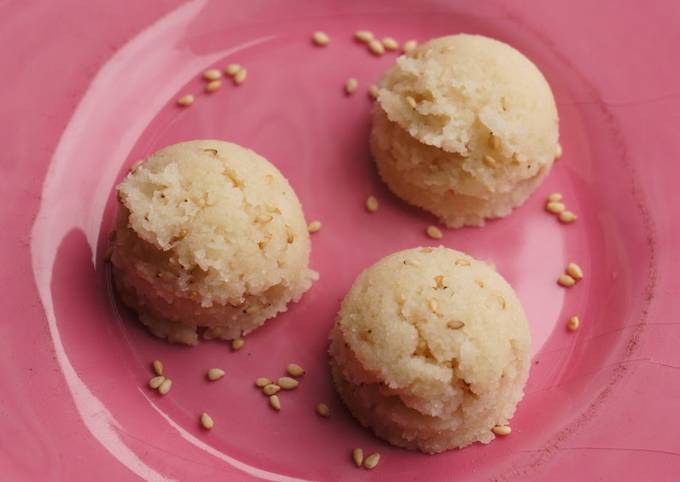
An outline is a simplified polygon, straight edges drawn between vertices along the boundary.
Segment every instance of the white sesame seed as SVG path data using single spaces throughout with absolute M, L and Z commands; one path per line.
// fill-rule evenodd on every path
M 205 85 L 204 90 L 206 93 L 210 93 L 214 92 L 220 88 L 222 84 L 222 80 L 214 80 L 209 82 Z
M 490 144 L 492 148 L 492 149 L 497 151 L 501 147 L 501 143 L 500 138 L 492 133 L 490 136 Z
M 330 415 L 330 410 L 328 406 L 324 403 L 318 403 L 315 409 L 317 414 L 323 417 L 328 418 Z
M 578 316 L 572 316 L 567 322 L 567 326 L 568 330 L 573 331 L 575 331 L 579 329 L 580 323 Z
M 242 68 L 239 64 L 233 63 L 227 66 L 224 70 L 225 74 L 226 74 L 231 77 L 235 76 L 241 69 Z
M 562 156 L 563 152 L 561 145 L 559 142 L 556 149 L 555 158 L 558 159 Z
M 260 377 L 256 379 L 255 384 L 257 387 L 262 388 L 272 383 L 272 382 L 269 378 L 265 377 Z
M 219 368 L 210 368 L 207 372 L 207 378 L 211 381 L 215 381 L 221 379 L 225 374 L 224 370 L 223 370 Z
M 207 430 L 211 430 L 214 426 L 214 422 L 212 418 L 205 412 L 203 412 L 200 417 L 200 423 L 203 428 Z
M 405 100 L 410 107 L 415 109 L 417 107 L 417 103 L 415 99 L 411 96 L 407 96 L 406 95 Z
M 439 228 L 433 225 L 431 225 L 426 228 L 426 233 L 430 238 L 435 239 L 441 239 L 443 236 L 443 234 Z
M 416 40 L 409 40 L 404 43 L 403 47 L 403 51 L 405 54 L 409 54 L 413 52 L 417 47 L 418 44 Z
M 149 380 L 148 385 L 150 388 L 154 389 L 154 390 L 159 388 L 160 386 L 166 379 L 164 376 L 160 375 L 154 377 Z
M 567 265 L 566 272 L 566 273 L 576 280 L 577 281 L 583 279 L 583 272 L 580 266 L 573 262 L 571 262 Z
M 375 39 L 373 39 L 368 42 L 368 48 L 371 53 L 377 56 L 382 56 L 384 53 L 384 47 L 380 41 Z
M 279 411 L 281 410 L 281 405 L 279 397 L 276 395 L 272 395 L 269 397 L 269 401 L 270 405 L 274 410 Z
M 564 287 L 573 287 L 576 281 L 571 276 L 564 274 L 557 279 L 558 284 Z
M 312 40 L 315 45 L 320 46 L 325 46 L 330 42 L 330 38 L 329 37 L 326 33 L 320 31 L 316 31 L 312 36 Z
M 194 100 L 194 96 L 190 94 L 187 94 L 177 99 L 177 103 L 178 105 L 183 107 L 187 107 L 193 104 Z
M 390 37 L 384 37 L 382 41 L 383 47 L 387 50 L 391 51 L 395 51 L 399 49 L 399 44 L 394 38 Z
M 464 327 L 465 323 L 459 320 L 452 320 L 447 323 L 447 328 L 457 330 L 455 329 L 460 329 Z
M 345 92 L 349 95 L 353 94 L 356 90 L 358 86 L 358 80 L 354 78 L 350 78 L 346 81 L 345 86 Z
M 547 201 L 548 203 L 553 202 L 558 202 L 562 200 L 562 194 L 558 192 L 554 192 L 556 193 L 552 193 L 547 197 Z
M 164 367 L 163 368 L 163 363 L 159 360 L 154 360 L 152 364 L 152 366 L 153 370 L 156 375 L 163 375 Z
M 162 395 L 166 395 L 170 390 L 172 386 L 172 380 L 168 378 L 166 378 L 160 385 L 158 388 L 158 392 Z
M 366 457 L 366 458 L 363 463 L 363 467 L 369 470 L 375 468 L 378 464 L 380 460 L 380 454 L 378 453 L 374 453 Z
M 274 395 L 279 392 L 281 388 L 279 385 L 273 384 L 270 383 L 264 387 L 263 388 L 263 393 L 268 396 Z
M 321 230 L 322 226 L 321 222 L 318 220 L 316 220 L 309 223 L 308 228 L 308 232 L 311 233 L 315 233 Z
M 365 204 L 368 211 L 372 213 L 378 210 L 379 206 L 379 204 L 378 199 L 371 195 L 367 199 Z
M 213 81 L 219 79 L 222 75 L 219 69 L 212 68 L 204 71 L 202 75 L 205 80 L 209 81 Z
M 502 436 L 506 436 L 510 434 L 511 432 L 511 427 L 507 425 L 497 425 L 493 427 L 492 431 L 497 435 Z
M 563 203 L 555 201 L 553 202 L 548 202 L 545 207 L 546 211 L 547 211 L 554 214 L 559 214 L 565 211 L 566 207 Z
M 355 39 L 363 43 L 367 43 L 374 39 L 374 36 L 372 32 L 368 31 L 356 31 L 354 35 Z
M 352 452 L 352 458 L 354 462 L 357 467 L 361 467 L 363 463 L 363 450 L 360 448 L 354 448 Z
M 573 213 L 570 211 L 565 211 L 559 214 L 559 220 L 564 223 L 569 223 L 573 222 L 577 219 L 577 215 Z
M 420 267 L 421 265 L 421 264 L 418 260 L 409 258 L 408 258 L 404 260 L 404 264 L 407 265 L 416 267 Z
M 277 382 L 277 386 L 278 384 L 282 389 L 287 390 L 291 390 L 297 388 L 299 384 L 299 382 L 293 378 L 289 377 L 280 377 Z
M 245 342 L 242 338 L 238 338 L 233 340 L 232 339 L 231 346 L 234 351 L 238 351 L 239 350 L 244 346 Z
M 304 376 L 305 372 L 304 368 L 299 365 L 295 363 L 290 363 L 287 367 L 287 373 L 293 377 L 299 377 Z
M 483 159 L 484 164 L 485 164 L 490 167 L 495 167 L 496 165 L 496 161 L 493 157 L 489 155 L 485 155 Z
M 368 92 L 369 96 L 374 99 L 377 99 L 379 94 L 379 88 L 375 85 L 371 85 L 370 87 L 369 85 Z
M 247 75 L 247 69 L 243 68 L 241 68 L 233 77 L 233 81 L 235 85 L 239 85 L 243 83 L 246 79 Z
M 428 305 L 432 312 L 437 312 L 438 305 L 436 301 L 437 300 L 431 299 L 429 300 L 428 301 Z

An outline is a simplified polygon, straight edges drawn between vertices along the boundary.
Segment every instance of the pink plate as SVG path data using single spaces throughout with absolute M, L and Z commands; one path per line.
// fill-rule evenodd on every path
M 617 1 L 523 2 L 432 1 L 196 1 L 129 2 L 95 1 L 25 2 L 2 2 L 0 20 L 2 174 L 0 182 L 2 330 L 0 360 L 0 480 L 242 480 L 254 477 L 270 480 L 675 480 L 680 466 L 680 294 L 674 250 L 679 242 L 680 70 L 677 62 L 679 3 L 657 0 L 631 5 Z M 552 84 L 560 110 L 563 156 L 539 191 L 511 216 L 478 229 L 447 231 L 442 243 L 491 261 L 515 287 L 527 311 L 534 340 L 532 372 L 509 437 L 432 457 L 389 447 L 353 422 L 333 392 L 326 363 L 326 338 L 340 300 L 360 270 L 391 251 L 431 243 L 423 231 L 433 219 L 393 198 L 378 179 L 367 148 L 371 103 L 365 90 L 396 57 L 393 53 L 377 59 L 351 39 L 358 28 L 406 41 L 460 32 L 488 34 L 516 46 L 538 64 Z M 210 342 L 195 348 L 172 346 L 150 337 L 112 295 L 104 254 L 115 205 L 113 189 L 132 163 L 166 144 L 194 138 L 220 138 L 247 145 L 274 162 L 293 183 L 309 220 L 322 219 L 324 229 L 313 237 L 312 265 L 322 277 L 300 303 L 250 336 L 241 352 L 232 352 L 226 344 Z M 308 369 L 300 389 L 282 395 L 283 411 L 274 413 L 252 383 L 257 376 L 278 377 L 292 360 Z M 240 88 L 227 83 L 215 94 L 203 94 L 200 71 L 233 62 L 247 66 L 248 78 Z M 565 227 L 543 211 L 544 196 L 559 189 L 579 220 Z M 166 398 L 146 388 L 154 358 L 162 359 L 175 384 Z M 354 446 L 382 453 L 380 465 L 371 472 L 354 468 L 348 455 Z M 572 259 L 584 267 L 585 279 L 569 291 L 556 286 L 555 279 Z M 309 37 L 314 30 L 325 30 L 333 41 L 325 48 L 313 47 Z M 207 367 L 224 367 L 227 377 L 213 384 L 204 379 Z M 381 210 L 370 216 L 362 206 L 370 193 L 380 198 Z M 208 433 L 197 424 L 202 410 L 212 414 L 216 427 Z M 312 410 L 318 401 L 327 401 L 334 415 L 322 420 Z M 359 79 L 359 92 L 348 98 L 341 88 L 348 77 Z M 195 105 L 181 110 L 173 101 L 184 93 L 195 93 Z M 575 313 L 584 321 L 578 333 L 567 332 L 564 321 Z

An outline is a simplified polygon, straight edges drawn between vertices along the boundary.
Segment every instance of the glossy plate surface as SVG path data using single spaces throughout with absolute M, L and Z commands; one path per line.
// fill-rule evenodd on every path
M 1 134 L 3 143 L 0 216 L 3 221 L 0 282 L 3 317 L 0 356 L 0 472 L 10 480 L 90 480 L 105 473 L 108 480 L 240 480 L 254 477 L 271 480 L 672 480 L 680 465 L 680 350 L 680 290 L 677 283 L 680 201 L 675 186 L 679 178 L 680 75 L 677 61 L 680 10 L 673 2 L 651 2 L 642 10 L 622 8 L 618 2 L 413 2 L 217 1 L 113 2 L 70 0 L 65 2 L 11 2 L 0 5 Z M 540 67 L 553 87 L 560 113 L 563 156 L 539 190 L 511 216 L 480 229 L 447 230 L 441 243 L 490 261 L 515 288 L 528 314 L 534 342 L 532 370 L 525 396 L 512 423 L 512 436 L 433 457 L 389 447 L 352 421 L 333 392 L 326 364 L 326 338 L 341 299 L 360 270 L 392 251 L 434 243 L 423 234 L 432 218 L 395 200 L 378 179 L 367 148 L 371 103 L 365 90 L 396 57 L 392 53 L 376 59 L 351 38 L 359 28 L 404 41 L 462 32 L 490 35 L 519 48 Z M 204 343 L 196 348 L 173 346 L 151 338 L 113 297 L 103 253 L 115 208 L 114 188 L 131 164 L 164 145 L 195 138 L 219 138 L 246 145 L 271 160 L 289 179 L 302 201 L 308 220 L 321 219 L 324 228 L 313 236 L 312 267 L 320 272 L 320 281 L 291 309 L 248 337 L 244 349 L 233 353 L 225 343 Z M 257 376 L 279 377 L 293 360 L 308 369 L 300 389 L 282 395 L 283 411 L 275 413 L 252 384 Z M 248 67 L 248 79 L 238 88 L 228 82 L 214 94 L 203 94 L 202 70 L 234 62 Z M 559 190 L 579 220 L 565 227 L 542 210 L 546 195 Z M 165 398 L 146 388 L 154 358 L 162 359 L 175 385 Z M 349 453 L 354 446 L 382 453 L 381 464 L 372 472 L 353 468 Z M 577 261 L 585 271 L 585 280 L 567 291 L 554 282 L 569 261 Z M 327 48 L 314 47 L 309 39 L 314 30 L 325 30 L 333 40 Z M 228 372 L 217 384 L 205 381 L 205 371 L 214 365 Z M 317 402 L 326 400 L 334 414 L 328 421 L 313 414 Z M 197 424 L 202 410 L 212 414 L 216 427 L 208 433 Z M 371 193 L 381 201 L 380 210 L 371 216 L 362 205 Z M 342 88 L 349 76 L 359 79 L 358 93 L 348 98 Z M 177 108 L 175 98 L 193 92 L 197 101 L 188 109 Z M 583 325 L 576 334 L 565 330 L 565 320 L 576 313 Z

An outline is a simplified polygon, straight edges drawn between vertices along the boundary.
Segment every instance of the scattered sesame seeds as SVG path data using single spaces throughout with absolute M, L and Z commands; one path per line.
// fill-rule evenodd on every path
M 447 328 L 456 330 L 459 329 L 463 328 L 465 325 L 465 323 L 459 320 L 452 320 L 447 323 Z
M 377 85 L 371 85 L 370 87 L 369 85 L 368 92 L 369 96 L 374 99 L 377 99 L 379 94 L 379 89 Z
M 276 395 L 272 395 L 269 397 L 269 401 L 270 405 L 274 410 L 279 411 L 281 410 L 281 403 L 279 397 Z
M 157 375 L 163 375 L 163 373 L 164 369 L 163 364 L 160 360 L 157 359 L 153 361 L 152 366 L 153 372 Z
M 494 434 L 501 436 L 506 436 L 510 434 L 511 432 L 511 427 L 508 425 L 495 425 L 492 430 Z
M 394 38 L 390 37 L 386 37 L 382 39 L 382 44 L 385 49 L 389 51 L 395 51 L 399 49 L 399 44 Z
M 231 77 L 235 76 L 241 69 L 242 68 L 239 64 L 233 63 L 227 66 L 224 70 L 225 74 L 226 74 Z
M 262 388 L 272 383 L 272 382 L 269 378 L 265 377 L 260 377 L 256 379 L 255 384 L 257 387 Z
M 321 222 L 318 220 L 316 220 L 309 223 L 308 228 L 308 232 L 311 233 L 315 233 L 321 230 L 322 226 Z
M 211 93 L 216 91 L 220 88 L 222 84 L 222 80 L 214 80 L 209 82 L 205 85 L 204 90 L 207 93 Z
M 352 458 L 354 462 L 357 467 L 361 467 L 362 466 L 364 457 L 363 456 L 363 450 L 360 448 L 355 448 L 352 452 Z
M 212 68 L 204 71 L 202 75 L 205 80 L 209 81 L 213 81 L 219 79 L 222 75 L 219 69 Z
M 580 266 L 573 262 L 571 262 L 567 265 L 566 272 L 566 273 L 577 281 L 582 280 L 584 275 Z
M 380 460 L 380 454 L 376 452 L 368 456 L 363 462 L 363 467 L 369 470 L 375 468 L 378 464 Z
M 552 202 L 548 202 L 545 207 L 546 211 L 547 211 L 554 214 L 559 214 L 565 211 L 566 210 L 566 206 L 562 203 L 560 202 L 554 201 Z
M 225 374 L 224 370 L 223 370 L 219 368 L 210 368 L 207 372 L 207 378 L 211 381 L 215 381 L 221 379 Z
M 327 419 L 330 415 L 330 410 L 328 406 L 324 403 L 318 403 L 315 408 L 316 413 L 321 416 Z
M 483 159 L 484 164 L 485 164 L 490 167 L 495 167 L 497 163 L 495 159 L 491 156 L 489 155 L 485 155 Z
M 304 376 L 305 372 L 304 368 L 303 368 L 299 365 L 295 363 L 290 363 L 287 367 L 287 373 L 293 377 L 300 377 Z
M 172 386 L 172 380 L 168 378 L 166 378 L 160 385 L 158 388 L 158 392 L 162 395 L 166 395 L 170 390 Z
M 194 100 L 194 96 L 190 94 L 187 94 L 177 99 L 177 104 L 182 107 L 187 107 L 193 104 Z
M 324 32 L 320 31 L 318 31 L 313 33 L 312 37 L 312 41 L 315 45 L 320 46 L 325 46 L 329 44 L 330 40 L 329 36 Z
M 571 287 L 575 285 L 576 281 L 570 276 L 566 274 L 561 274 L 563 275 L 560 275 L 557 281 L 559 285 L 563 286 L 564 287 Z
M 411 96 L 407 96 L 406 95 L 405 100 L 410 107 L 414 109 L 417 107 L 417 103 L 415 99 Z
M 232 339 L 231 346 L 234 351 L 238 351 L 239 350 L 244 346 L 245 342 L 242 338 L 238 338 L 233 340 Z
M 239 85 L 243 83 L 246 79 L 247 75 L 247 69 L 243 68 L 241 68 L 233 77 L 233 81 L 235 85 Z
M 200 417 L 200 423 L 203 428 L 207 430 L 211 430 L 214 426 L 214 422 L 212 418 L 205 412 L 203 412 Z
M 368 42 L 368 48 L 371 53 L 377 56 L 381 56 L 383 55 L 385 50 L 383 45 L 379 40 L 373 39 Z
M 443 234 L 439 228 L 433 225 L 431 225 L 426 228 L 426 235 L 433 239 L 441 239 L 443 236 Z
M 409 40 L 404 43 L 403 47 L 403 51 L 406 55 L 411 53 L 417 48 L 418 44 L 416 40 Z
M 281 387 L 278 385 L 271 383 L 263 387 L 263 393 L 268 396 L 274 395 L 280 391 Z
M 372 32 L 368 31 L 356 31 L 354 35 L 355 39 L 363 43 L 367 43 L 374 39 L 374 36 Z
M 365 205 L 367 210 L 372 213 L 378 210 L 379 206 L 379 204 L 378 199 L 371 195 L 367 199 Z
M 346 82 L 344 87 L 346 94 L 350 95 L 354 93 L 358 87 L 358 83 L 357 79 L 353 78 L 349 78 Z
M 559 220 L 564 223 L 569 223 L 573 222 L 577 219 L 577 215 L 573 213 L 570 211 L 565 211 L 559 214 Z
M 161 385 L 166 379 L 164 376 L 160 375 L 154 377 L 149 380 L 148 385 L 150 388 L 155 389 L 153 390 L 158 389 Z
M 558 192 L 553 192 L 555 193 L 551 193 L 547 198 L 547 201 L 548 203 L 553 202 L 558 202 L 562 200 L 562 194 Z
M 578 330 L 580 323 L 578 316 L 572 316 L 567 322 L 567 326 L 568 330 L 573 332 L 574 331 Z
M 277 381 L 277 385 L 279 385 L 282 389 L 286 390 L 290 390 L 294 389 L 298 387 L 299 383 L 296 379 L 289 377 L 280 377 Z

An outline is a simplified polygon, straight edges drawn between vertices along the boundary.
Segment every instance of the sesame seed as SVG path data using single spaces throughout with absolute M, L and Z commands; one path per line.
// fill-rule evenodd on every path
M 177 103 L 178 105 L 183 107 L 187 107 L 193 104 L 194 100 L 194 96 L 190 94 L 187 94 L 177 99 Z
M 475 282 L 480 288 L 484 288 L 485 285 L 483 281 L 478 279 L 476 279 Z
M 320 46 L 325 46 L 330 42 L 330 38 L 329 37 L 326 33 L 320 31 L 316 31 L 312 36 L 312 40 L 315 45 Z
M 558 159 L 562 156 L 563 152 L 561 144 L 558 143 L 557 146 L 555 156 L 556 159 Z
M 497 425 L 493 427 L 492 431 L 497 435 L 502 436 L 506 436 L 510 434 L 511 432 L 511 427 L 507 425 Z
M 235 76 L 241 69 L 242 67 L 238 64 L 232 63 L 227 66 L 224 70 L 225 74 L 226 74 L 231 77 Z
M 432 252 L 432 248 L 428 247 L 424 247 L 419 249 L 419 251 L 423 253 L 430 253 Z
M 368 211 L 372 213 L 373 212 L 377 211 L 379 207 L 379 204 L 378 199 L 371 195 L 367 199 L 365 204 Z
M 200 417 L 200 423 L 203 428 L 207 430 L 211 430 L 214 426 L 214 422 L 212 418 L 205 412 L 203 412 Z
M 363 450 L 360 448 L 355 448 L 352 452 L 352 458 L 354 462 L 357 467 L 361 467 L 363 463 Z
M 387 50 L 391 51 L 395 51 L 399 49 L 399 44 L 394 38 L 390 37 L 385 37 L 382 41 L 383 47 Z
M 380 454 L 378 453 L 374 453 L 366 457 L 366 458 L 363 463 L 363 467 L 369 470 L 375 468 L 378 464 L 380 460 Z
M 468 260 L 464 259 L 457 259 L 454 264 L 458 266 L 470 266 L 471 264 Z
M 403 263 L 406 265 L 417 267 L 421 266 L 421 264 L 418 260 L 414 259 L 406 258 Z
M 345 86 L 345 92 L 349 95 L 353 94 L 356 90 L 358 86 L 358 81 L 354 78 L 350 78 L 346 81 Z
M 573 262 L 571 262 L 567 265 L 566 272 L 566 273 L 577 281 L 583 279 L 583 272 L 580 266 Z
M 371 53 L 377 56 L 382 56 L 384 53 L 384 48 L 383 44 L 379 41 L 375 39 L 373 39 L 368 42 L 368 48 Z
M 295 363 L 290 363 L 287 367 L 287 373 L 293 377 L 299 377 L 304 376 L 305 372 L 304 368 L 303 368 L 299 365 Z
M 406 96 L 405 99 L 407 103 L 410 107 L 415 109 L 417 107 L 417 103 L 415 99 L 411 96 Z
M 152 364 L 152 366 L 153 370 L 156 375 L 163 375 L 164 367 L 163 368 L 163 363 L 159 360 L 154 360 Z
M 256 379 L 255 384 L 257 387 L 262 388 L 272 383 L 272 382 L 269 378 L 265 377 L 260 377 Z
M 465 323 L 459 320 L 452 320 L 447 323 L 447 328 L 455 330 L 463 328 L 465 325 Z
M 239 350 L 244 346 L 245 342 L 242 338 L 238 338 L 233 340 L 232 339 L 231 346 L 234 351 L 238 351 Z
M 210 368 L 207 372 L 207 378 L 211 381 L 215 381 L 221 379 L 225 374 L 224 370 L 223 370 L 219 368 Z
M 578 316 L 572 316 L 567 322 L 567 326 L 568 330 L 573 331 L 575 331 L 579 329 L 580 323 Z
M 438 275 L 434 277 L 434 279 L 436 284 L 435 287 L 437 289 L 441 289 L 445 287 L 443 283 L 443 279 L 444 279 L 443 275 Z
M 164 376 L 160 375 L 154 377 L 149 380 L 148 385 L 150 388 L 155 389 L 153 390 L 158 389 L 161 385 L 166 379 Z
M 356 31 L 354 35 L 355 39 L 363 43 L 367 43 L 374 39 L 374 36 L 372 32 L 368 31 Z
M 554 192 L 556 193 L 552 193 L 547 197 L 547 201 L 548 203 L 553 202 L 558 202 L 562 200 L 562 194 L 558 192 Z
M 309 223 L 308 228 L 308 232 L 311 233 L 315 233 L 321 230 L 322 225 L 320 221 L 316 220 Z
M 403 51 L 406 55 L 411 53 L 417 48 L 418 44 L 416 40 L 409 40 L 404 43 L 403 47 Z
M 214 92 L 220 88 L 222 84 L 222 80 L 215 80 L 208 82 L 205 86 L 204 90 L 206 93 L 210 93 Z
M 377 99 L 379 94 L 379 90 L 378 86 L 374 85 L 370 85 L 372 86 L 369 86 L 368 91 L 369 96 L 374 99 Z
M 158 388 L 158 392 L 162 395 L 166 395 L 170 390 L 172 386 L 172 380 L 168 378 L 166 378 L 160 385 Z
M 270 405 L 274 410 L 279 411 L 281 410 L 281 405 L 279 397 L 276 395 L 272 395 L 269 397 L 269 401 Z
M 565 211 L 559 214 L 559 220 L 564 223 L 569 223 L 573 222 L 577 219 L 577 215 L 576 215 L 570 211 Z
M 282 389 L 287 390 L 291 390 L 297 388 L 299 384 L 299 382 L 293 378 L 289 377 L 280 377 L 277 382 L 277 383 Z
M 433 225 L 431 225 L 426 228 L 426 235 L 433 239 L 440 239 L 444 236 L 443 235 L 440 229 Z
M 330 410 L 328 406 L 324 403 L 318 403 L 315 409 L 317 414 L 323 417 L 328 418 L 330 415 Z
M 548 202 L 545 207 L 546 211 L 547 211 L 554 214 L 559 214 L 565 211 L 566 207 L 563 203 L 555 201 L 553 202 Z
M 278 385 L 270 383 L 264 387 L 263 388 L 263 393 L 268 396 L 274 395 L 280 391 L 281 387 Z
M 246 79 L 247 75 L 247 69 L 243 68 L 241 68 L 233 77 L 233 81 L 235 85 L 239 85 L 243 83 Z
M 573 287 L 576 281 L 571 276 L 564 274 L 557 279 L 558 284 L 564 287 Z
M 436 312 L 438 307 L 437 301 L 433 299 L 429 299 L 431 300 L 428 300 L 428 305 L 431 310 L 431 311 Z
M 493 157 L 489 155 L 485 155 L 483 159 L 483 161 L 487 166 L 491 167 L 495 167 L 496 165 L 496 161 Z
M 500 138 L 491 133 L 490 135 L 489 142 L 492 149 L 497 151 L 501 147 L 501 143 Z
M 219 79 L 222 75 L 219 69 L 212 68 L 204 71 L 202 75 L 205 80 L 209 81 L 213 81 Z

